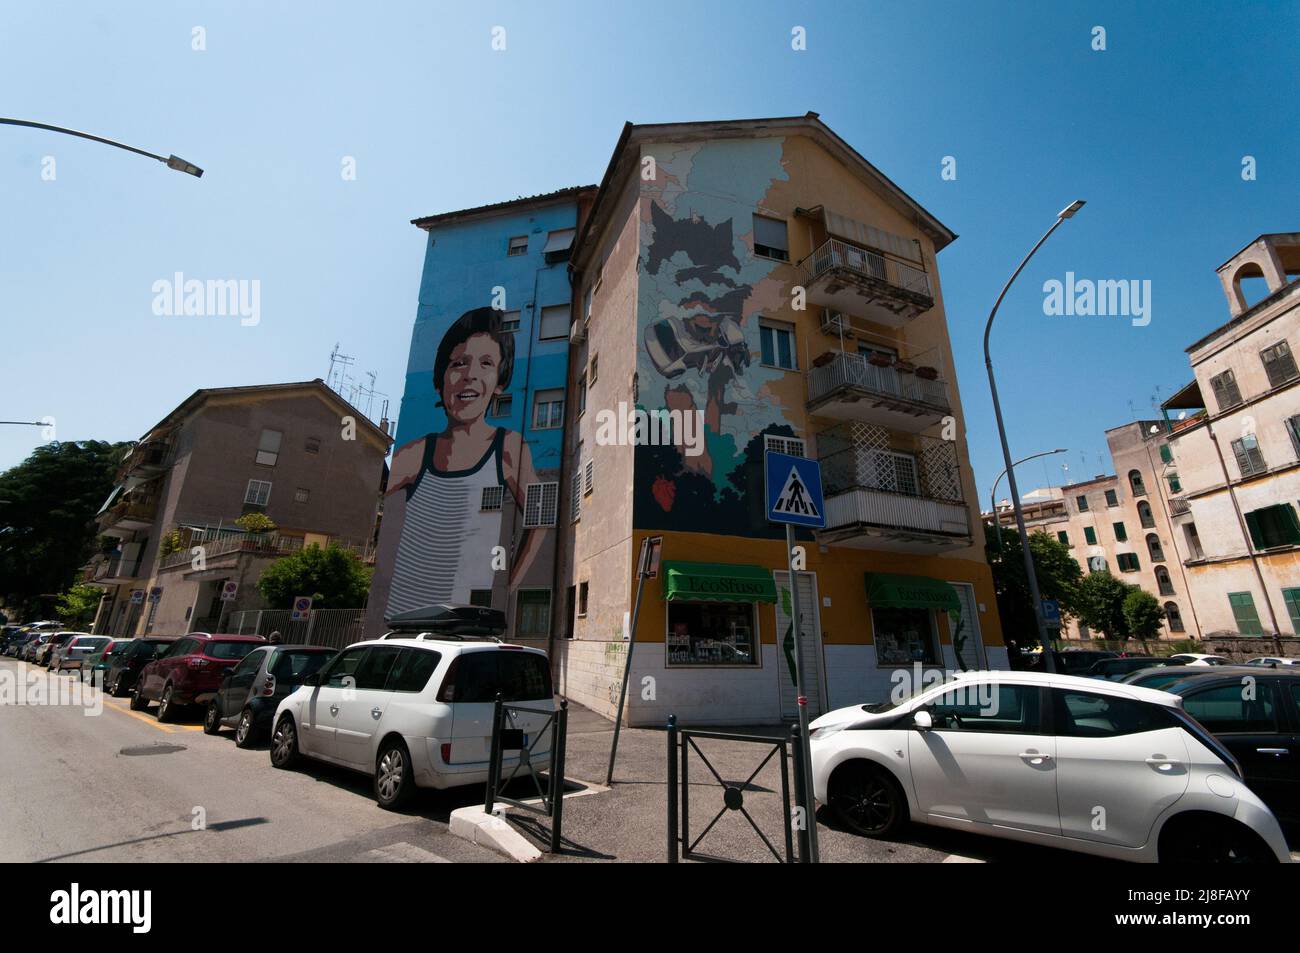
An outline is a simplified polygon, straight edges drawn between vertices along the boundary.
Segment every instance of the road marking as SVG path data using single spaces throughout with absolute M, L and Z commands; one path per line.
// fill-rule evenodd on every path
M 105 699 L 104 704 L 105 708 L 114 710 L 140 721 L 166 733 L 173 733 L 182 726 L 175 726 L 159 723 L 155 717 L 123 707 L 118 704 L 110 703 Z
M 407 842 L 399 842 L 380 848 L 376 848 L 359 855 L 358 860 L 369 862 L 404 863 L 451 863 L 448 859 L 423 849 Z

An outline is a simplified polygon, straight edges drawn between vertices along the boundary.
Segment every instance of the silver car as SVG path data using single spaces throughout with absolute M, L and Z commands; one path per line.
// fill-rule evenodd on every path
M 52 650 L 49 668 L 53 671 L 58 672 L 79 670 L 82 666 L 83 660 L 93 654 L 111 640 L 108 636 L 79 635 Z

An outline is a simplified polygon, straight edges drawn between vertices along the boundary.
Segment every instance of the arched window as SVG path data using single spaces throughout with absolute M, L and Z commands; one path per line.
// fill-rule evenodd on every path
M 1154 528 L 1156 524 L 1151 506 L 1146 500 L 1139 500 L 1137 505 L 1141 526 L 1145 528 Z
M 1157 564 L 1154 571 L 1157 582 L 1160 595 L 1174 595 L 1174 590 L 1170 576 L 1165 566 Z
M 1163 605 L 1168 623 L 1171 632 L 1184 632 L 1185 630 L 1178 607 L 1174 602 L 1168 602 Z
M 1146 535 L 1146 541 L 1148 548 L 1150 557 L 1153 562 L 1164 562 L 1164 556 L 1160 540 L 1156 534 L 1152 533 Z
M 1128 475 L 1131 491 L 1135 496 L 1145 496 L 1146 492 L 1142 476 L 1138 470 L 1134 469 L 1129 471 Z

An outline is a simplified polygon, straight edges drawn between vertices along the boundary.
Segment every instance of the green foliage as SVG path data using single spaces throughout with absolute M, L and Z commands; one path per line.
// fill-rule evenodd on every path
M 55 606 L 58 617 L 70 628 L 79 630 L 92 621 L 104 594 L 104 590 L 98 587 L 86 584 L 76 584 L 60 595 Z
M 38 447 L 26 460 L 0 475 L 0 588 L 6 604 L 20 609 L 23 617 L 37 617 L 52 610 L 52 598 L 76 582 L 78 570 L 96 550 L 96 534 L 93 519 L 114 486 L 114 475 L 129 444 L 86 441 L 53 443 Z
M 277 528 L 275 523 L 262 513 L 254 511 L 247 513 L 235 520 L 236 524 L 249 533 L 261 533 L 272 532 Z
M 1134 587 L 1106 572 L 1094 572 L 1087 575 L 1077 586 L 1077 612 L 1079 621 L 1093 630 L 1103 632 L 1108 639 L 1127 639 L 1133 635 L 1124 612 L 1125 601 Z
M 183 534 L 178 530 L 174 529 L 162 537 L 159 546 L 159 556 L 164 557 L 168 556 L 182 549 L 185 542 Z
M 995 590 L 1004 636 L 1025 648 L 1038 644 L 1037 620 L 1029 591 L 1019 534 L 1014 530 L 1002 529 L 999 549 L 996 532 L 990 524 L 986 529 L 986 554 L 993 573 Z M 1082 576 L 1082 570 L 1067 546 L 1044 531 L 1030 533 L 1030 548 L 1041 597 L 1059 602 L 1063 621 L 1077 615 L 1076 586 Z
M 332 545 L 325 549 L 314 544 L 277 560 L 267 567 L 256 585 L 271 609 L 290 609 L 296 596 L 312 596 L 314 608 L 358 608 L 364 605 L 369 589 L 372 569 L 364 564 L 356 554 L 340 546 Z
M 1128 628 L 1133 637 L 1144 641 L 1158 637 L 1161 628 L 1165 622 L 1164 612 L 1158 600 L 1152 594 L 1133 586 L 1123 601 L 1122 612 Z

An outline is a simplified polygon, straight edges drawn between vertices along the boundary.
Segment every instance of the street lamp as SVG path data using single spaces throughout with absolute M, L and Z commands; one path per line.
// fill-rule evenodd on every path
M 1084 204 L 1084 200 L 1076 200 L 1060 212 L 1052 225 L 1024 257 L 1004 286 L 990 313 L 984 333 L 984 353 L 995 415 L 1006 468 L 1006 472 L 1026 569 L 1027 579 L 1043 652 L 1045 671 L 1055 672 L 1055 665 L 1049 641 L 1040 594 L 1014 472 L 1014 464 L 1011 455 L 997 391 L 996 382 L 989 346 L 991 328 L 999 307 L 1015 280 L 1035 253 L 1063 222 L 1073 217 Z
M 1000 521 L 997 510 L 996 499 L 996 488 L 1002 478 L 1008 471 L 1004 469 L 996 478 L 990 493 L 991 513 L 993 514 L 997 547 L 1000 553 L 1002 547 Z M 1067 452 L 1067 448 L 1058 448 L 1053 450 L 1032 454 L 1014 462 L 1012 468 L 1025 462 L 1042 457 Z
M 61 133 L 102 143 L 147 157 L 163 163 L 172 169 L 186 173 L 196 177 L 201 177 L 203 173 L 202 169 L 175 155 L 162 156 L 110 139 L 68 128 L 32 121 L 0 117 L 0 124 L 23 126 Z

